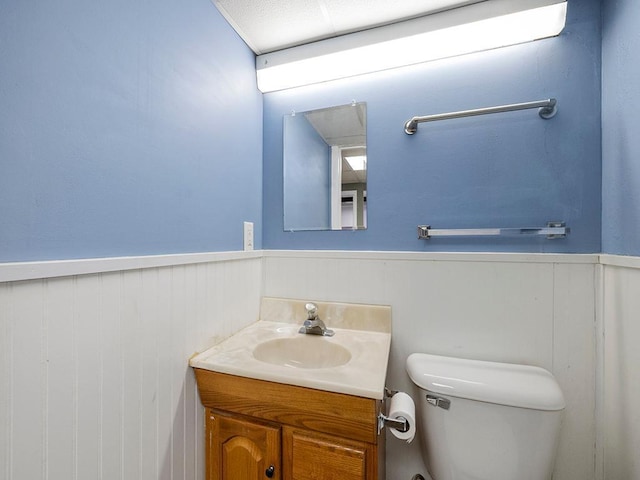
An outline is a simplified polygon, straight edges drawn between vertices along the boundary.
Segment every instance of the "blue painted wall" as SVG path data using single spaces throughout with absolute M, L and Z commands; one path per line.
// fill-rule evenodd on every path
M 288 230 L 331 228 L 331 204 L 330 200 L 331 178 L 331 150 L 329 146 L 312 126 L 303 114 L 284 116 L 284 143 L 287 154 L 286 163 L 284 170 L 284 196 L 286 200 L 284 208 L 284 228 Z
M 208 0 L 159 0 L 152 2 L 121 0 L 102 2 L 75 0 L 43 1 L 3 0 L 0 9 L 0 262 L 242 249 L 242 220 L 256 222 L 255 247 L 261 248 L 262 188 L 262 98 L 255 85 L 254 56 Z
M 604 2 L 602 79 L 603 85 L 602 103 L 603 169 L 603 207 L 602 211 L 603 239 L 603 251 L 607 253 L 640 256 L 640 88 L 640 65 L 638 61 L 640 57 L 640 4 L 635 0 L 610 0 Z
M 560 37 L 447 60 L 264 95 L 264 216 L 263 247 L 269 249 L 322 249 L 452 251 L 599 252 L 601 247 L 601 99 L 600 90 L 601 54 L 601 16 L 599 0 L 570 1 L 567 26 Z M 347 103 L 353 100 L 367 102 L 368 122 L 368 230 L 362 231 L 284 232 L 282 221 L 282 116 L 292 110 L 301 111 Z M 573 231 L 565 240 L 484 238 L 417 240 L 416 225 L 428 223 L 435 227 L 448 228 L 543 225 L 548 220 L 565 220 Z M 556 96 L 560 106 L 556 117 L 544 122 L 532 111 L 486 116 L 422 125 L 412 138 L 403 132 L 404 121 L 413 116 L 542 99 Z

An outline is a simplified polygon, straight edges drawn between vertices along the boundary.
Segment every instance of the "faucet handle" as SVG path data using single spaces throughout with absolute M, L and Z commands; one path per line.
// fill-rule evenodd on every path
M 309 320 L 313 320 L 317 318 L 317 306 L 313 303 L 308 303 L 304 305 L 307 313 L 307 319 Z

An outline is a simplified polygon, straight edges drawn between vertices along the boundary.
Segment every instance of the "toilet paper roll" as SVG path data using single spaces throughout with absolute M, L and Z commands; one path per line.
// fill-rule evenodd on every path
M 392 418 L 404 417 L 409 423 L 409 428 L 407 432 L 402 432 L 394 428 L 390 428 L 391 433 L 397 438 L 403 440 L 409 443 L 414 439 L 416 431 L 415 408 L 415 404 L 412 398 L 407 394 L 403 392 L 397 392 L 391 399 L 389 410 L 388 417 Z

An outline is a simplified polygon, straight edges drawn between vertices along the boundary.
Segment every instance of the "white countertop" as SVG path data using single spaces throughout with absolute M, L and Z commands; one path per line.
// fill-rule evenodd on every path
M 280 338 L 294 338 L 301 335 L 298 331 L 302 323 L 282 322 L 261 320 L 247 327 L 215 346 L 193 357 L 189 362 L 192 367 L 223 373 L 269 381 L 376 399 L 383 399 L 391 338 L 389 310 L 389 326 L 382 331 L 377 326 L 375 331 L 359 329 L 338 328 L 330 324 L 326 325 L 335 331 L 334 337 L 325 337 L 317 336 L 317 340 L 335 343 L 347 349 L 351 354 L 351 358 L 346 364 L 335 367 L 319 368 L 299 368 L 268 363 L 256 359 L 253 354 L 254 348 L 261 343 Z

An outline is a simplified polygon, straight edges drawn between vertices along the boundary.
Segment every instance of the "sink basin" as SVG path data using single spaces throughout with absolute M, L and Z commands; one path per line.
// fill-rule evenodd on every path
M 272 339 L 259 344 L 253 349 L 253 356 L 259 361 L 275 365 L 294 368 L 311 369 L 317 369 L 337 367 L 348 363 L 351 359 L 351 352 L 342 346 L 331 342 L 325 337 L 314 335 L 302 335 L 294 337 Z
M 331 337 L 298 333 L 306 314 L 306 302 L 301 300 L 262 298 L 259 320 L 249 325 L 204 351 L 191 357 L 190 365 L 194 368 L 259 380 L 382 400 L 385 393 L 384 389 L 391 341 L 391 309 L 387 306 L 319 302 L 317 306 L 328 327 L 335 331 L 335 335 Z

